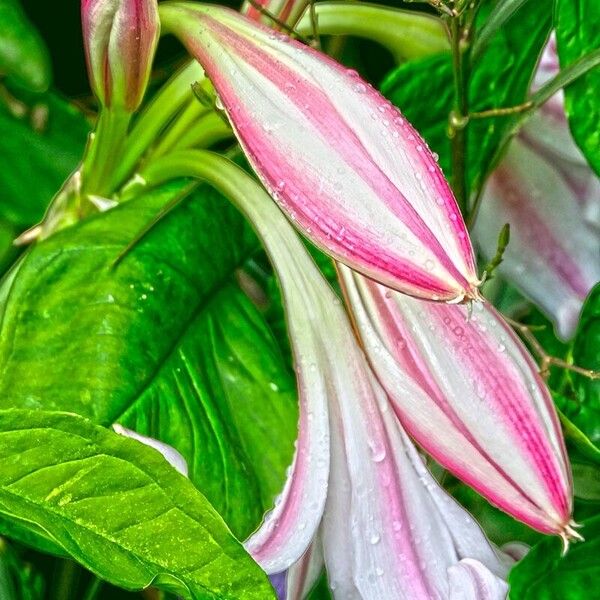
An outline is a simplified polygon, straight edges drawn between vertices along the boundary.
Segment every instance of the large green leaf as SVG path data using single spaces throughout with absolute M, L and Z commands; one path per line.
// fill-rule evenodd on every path
M 0 76 L 6 75 L 31 91 L 42 92 L 46 90 L 50 84 L 51 76 L 51 68 L 48 53 L 44 43 L 37 31 L 29 21 L 21 8 L 19 0 L 0 0 Z
M 205 186 L 168 214 L 115 263 L 131 241 L 168 201 L 185 189 L 183 183 L 174 183 L 58 233 L 31 250 L 0 287 L 0 300 L 5 296 L 0 333 L 0 407 L 23 407 L 74 411 L 106 426 L 118 421 L 140 433 L 161 439 L 178 449 L 189 463 L 190 476 L 241 539 L 250 533 L 283 485 L 286 467 L 290 465 L 297 424 L 294 375 L 260 314 L 234 283 L 233 274 L 259 243 L 238 212 L 226 200 Z
M 600 576 L 600 563 L 597 558 L 600 554 L 600 515 L 582 523 L 581 533 L 587 540 L 583 543 L 573 544 L 566 555 L 562 557 L 562 543 L 557 537 L 546 538 L 537 544 L 512 570 L 509 575 L 510 595 L 511 600 L 568 600 L 597 598 L 598 580 Z
M 469 91 L 471 110 L 476 111 L 512 106 L 523 102 L 526 97 L 533 71 L 551 26 L 551 12 L 548 8 L 548 2 L 527 2 L 489 41 L 488 46 L 472 69 Z M 382 86 L 383 93 L 397 106 L 424 137 L 433 151 L 439 155 L 439 161 L 447 177 L 451 175 L 451 147 L 447 132 L 448 117 L 453 107 L 453 78 L 450 54 L 442 54 L 421 60 L 408 62 L 398 68 L 387 77 Z M 493 158 L 511 123 L 505 116 L 471 121 L 468 126 L 467 171 L 471 187 L 479 185 L 491 166 Z M 479 21 L 480 26 L 484 20 L 483 16 Z
M 86 141 L 89 125 L 80 112 L 57 95 L 47 94 L 30 100 L 46 105 L 48 110 L 47 121 L 41 131 L 36 130 L 27 118 L 19 119 L 15 117 L 0 103 L 0 199 L 0 216 L 23 229 L 39 221 L 43 215 L 48 204 L 65 179 L 76 166 L 81 158 Z
M 600 68 L 596 67 L 565 89 L 565 107 L 574 139 L 582 150 L 593 168 L 600 174 L 600 99 L 598 91 L 600 87 Z M 600 49 L 600 10 L 597 0 L 557 0 L 556 9 L 556 31 L 560 63 L 563 68 L 592 51 Z
M 583 307 L 573 349 L 573 360 L 576 365 L 589 369 L 600 371 L 600 283 L 592 290 Z M 575 425 L 585 433 L 595 445 L 600 445 L 600 380 L 594 380 L 579 374 L 573 373 L 572 379 L 576 394 L 574 403 L 570 403 L 566 412 L 566 416 L 573 421 Z
M 0 513 L 23 523 L 34 523 L 51 540 L 100 577 L 126 589 L 142 589 L 152 584 L 174 592 L 185 598 L 249 598 L 264 599 L 274 597 L 266 576 L 245 552 L 218 514 L 189 481 L 174 470 L 159 453 L 138 442 L 124 438 L 75 415 L 36 410 L 0 410 Z

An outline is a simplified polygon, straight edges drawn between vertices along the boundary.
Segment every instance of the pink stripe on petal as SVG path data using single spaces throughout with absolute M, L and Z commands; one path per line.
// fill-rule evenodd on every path
M 329 495 L 323 522 L 324 551 L 330 582 L 336 598 L 360 597 L 366 599 L 392 598 L 413 600 L 448 597 L 449 584 L 447 570 L 465 556 L 479 560 L 496 575 L 503 576 L 506 570 L 478 527 L 466 512 L 445 493 L 429 473 L 405 434 L 401 430 L 380 387 L 373 379 L 370 391 L 366 390 L 360 398 L 343 397 L 330 409 L 337 429 L 332 431 L 332 464 Z
M 258 26 L 229 11 L 212 7 L 190 9 L 178 4 L 165 6 L 162 15 L 203 65 L 219 93 L 237 135 L 255 169 L 282 208 L 314 242 L 366 274 L 410 294 L 443 301 L 477 294 L 478 283 L 470 241 L 453 197 L 428 147 L 394 107 L 362 80 L 327 57 L 295 41 Z

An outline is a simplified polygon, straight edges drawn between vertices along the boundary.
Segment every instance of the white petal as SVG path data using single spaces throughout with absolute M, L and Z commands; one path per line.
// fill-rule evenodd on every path
M 448 571 L 450 583 L 450 589 L 449 600 L 501 600 L 507 597 L 508 591 L 508 584 L 501 578 L 497 577 L 476 560 L 468 559 L 463 559 L 456 565 L 450 567 Z
M 134 439 L 160 452 L 170 465 L 171 464 L 178 472 L 187 477 L 188 475 L 188 468 L 187 463 L 183 456 L 176 450 L 172 446 L 150 437 L 142 435 L 130 429 L 124 427 L 119 424 L 113 424 L 113 430 L 120 435 Z
M 555 322 L 561 337 L 568 338 L 574 332 L 583 300 L 600 277 L 600 232 L 587 224 L 582 214 L 582 208 L 570 185 L 552 163 L 517 138 L 511 144 L 505 157 L 488 182 L 484 195 L 474 234 L 483 253 L 489 258 L 495 254 L 497 234 L 504 223 L 511 224 L 511 238 L 499 271 L 527 296 L 540 306 Z M 600 205 L 600 194 L 596 201 Z

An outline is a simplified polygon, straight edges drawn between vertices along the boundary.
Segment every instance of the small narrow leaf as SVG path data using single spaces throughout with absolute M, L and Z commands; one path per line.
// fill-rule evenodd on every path
M 502 0 L 496 4 L 494 8 L 487 18 L 477 37 L 473 46 L 472 54 L 473 60 L 477 60 L 481 56 L 490 40 L 494 37 L 494 35 L 504 27 L 506 22 L 529 0 Z

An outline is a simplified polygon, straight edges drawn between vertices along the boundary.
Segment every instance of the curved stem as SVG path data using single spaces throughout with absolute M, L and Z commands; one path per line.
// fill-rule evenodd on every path
M 111 193 L 110 182 L 112 174 L 120 160 L 122 150 L 131 118 L 130 114 L 122 111 L 103 108 L 100 113 L 95 131 L 92 135 L 88 149 L 84 158 L 81 171 L 82 175 L 82 194 L 94 194 L 102 196 Z
M 121 185 L 126 178 L 130 176 L 136 164 L 173 117 L 179 112 L 186 101 L 192 94 L 191 85 L 195 82 L 204 78 L 204 73 L 199 64 L 194 61 L 190 61 L 164 85 L 155 96 L 144 112 L 139 117 L 131 131 L 120 162 L 116 169 L 111 182 L 114 190 Z
M 467 155 L 467 132 L 469 107 L 468 98 L 468 48 L 459 17 L 451 17 L 450 22 L 450 33 L 452 52 L 455 95 L 453 111 L 450 116 L 450 132 L 452 151 L 452 174 L 453 190 L 459 207 L 464 216 L 466 212 L 468 192 L 466 167 Z
M 442 22 L 438 19 L 428 15 L 365 3 L 353 3 L 332 1 L 314 4 L 319 34 L 326 35 L 350 35 L 370 39 L 381 44 L 389 50 L 397 60 L 405 60 L 444 51 L 449 49 Z M 310 13 L 306 12 L 296 28 L 301 35 L 311 35 L 313 26 L 311 20 Z
M 211 110 L 203 106 L 193 95 L 188 102 L 187 106 L 182 109 L 181 113 L 163 135 L 157 145 L 152 151 L 152 157 L 159 157 L 173 150 L 175 146 L 181 143 L 183 139 L 189 135 L 190 130 L 196 127 L 199 121 L 204 121 L 203 117 L 209 113 Z
M 231 128 L 225 120 L 218 114 L 214 112 L 209 112 L 202 117 L 198 122 L 181 137 L 177 145 L 178 149 L 194 148 L 207 148 L 216 143 L 233 137 L 233 133 Z

